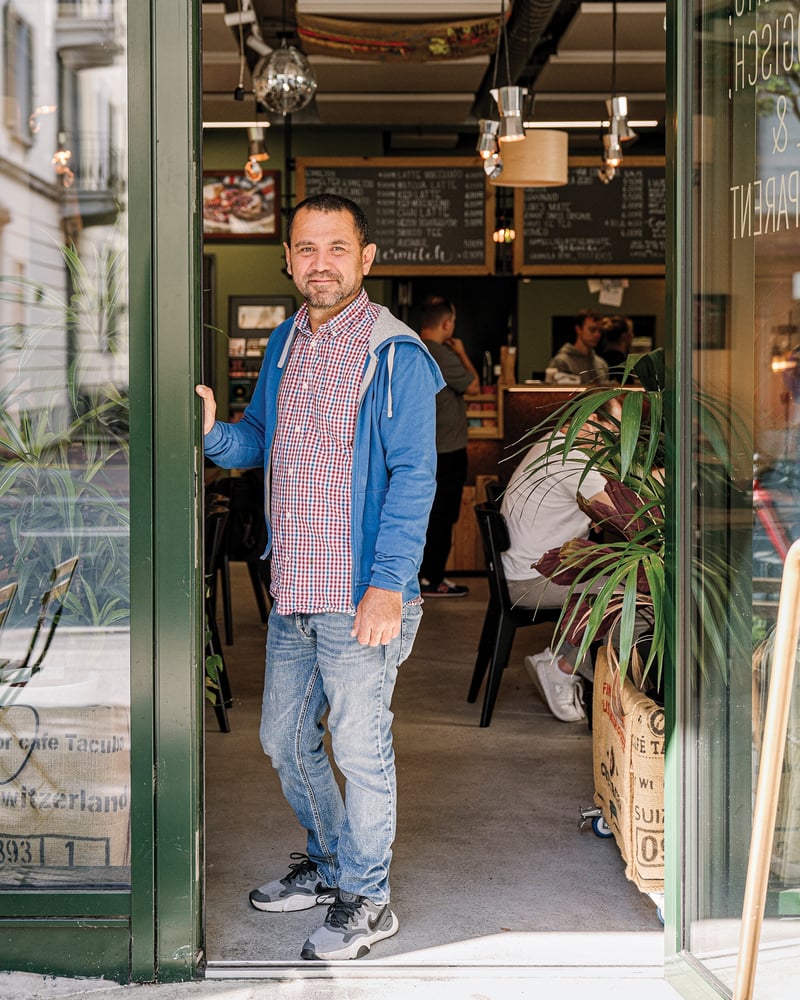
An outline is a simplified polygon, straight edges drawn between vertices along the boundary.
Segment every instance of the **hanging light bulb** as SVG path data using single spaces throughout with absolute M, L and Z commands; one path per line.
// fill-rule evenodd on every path
M 499 152 L 495 152 L 483 160 L 483 166 L 485 174 L 492 180 L 496 180 L 501 176 L 503 169 L 503 163 Z
M 609 131 L 603 134 L 603 163 L 607 166 L 616 168 L 622 164 L 623 158 L 623 154 L 619 135 L 610 129 Z
M 280 47 L 257 63 L 253 72 L 254 90 L 257 102 L 263 105 L 267 110 L 285 115 L 301 110 L 311 101 L 317 88 L 316 77 L 304 54 L 298 48 L 288 45 L 284 37 Z
M 623 156 L 620 138 L 616 132 L 612 131 L 613 121 L 609 130 L 602 135 L 603 148 L 602 159 L 602 164 L 598 171 L 598 177 L 603 183 L 607 183 L 614 178 L 617 168 L 622 164 Z
M 479 123 L 480 132 L 477 147 L 477 151 L 483 160 L 488 159 L 498 152 L 497 139 L 500 126 L 500 121 L 488 119 L 481 119 Z
M 258 183 L 263 177 L 263 168 L 262 164 L 269 160 L 269 154 L 264 144 L 265 129 L 260 126 L 246 128 L 249 142 L 248 151 L 248 159 L 244 167 L 244 173 L 251 182 Z

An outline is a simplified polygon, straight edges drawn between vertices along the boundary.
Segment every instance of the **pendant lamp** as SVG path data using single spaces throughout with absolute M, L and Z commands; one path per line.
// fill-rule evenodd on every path
M 568 134 L 564 131 L 548 129 L 536 129 L 528 132 L 524 142 L 505 144 L 502 149 L 502 172 L 496 177 L 489 179 L 493 186 L 523 187 L 558 186 L 568 183 Z
M 626 96 L 616 94 L 617 52 L 617 1 L 613 0 L 612 7 L 612 60 L 611 97 L 605 102 L 609 118 L 608 130 L 602 135 L 603 150 L 602 164 L 597 174 L 605 184 L 615 177 L 616 169 L 622 164 L 623 158 L 622 143 L 638 138 L 637 133 L 628 125 L 628 100 Z

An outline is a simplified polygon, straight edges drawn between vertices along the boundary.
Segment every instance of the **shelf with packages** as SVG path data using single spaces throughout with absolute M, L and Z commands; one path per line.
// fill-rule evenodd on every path
M 490 386 L 483 386 L 480 393 L 464 395 L 467 409 L 468 437 L 472 439 L 503 439 L 503 383 L 498 383 Z
M 262 332 L 257 335 L 231 338 L 228 341 L 228 398 L 230 417 L 234 419 L 240 415 L 250 401 L 258 377 L 267 341 Z

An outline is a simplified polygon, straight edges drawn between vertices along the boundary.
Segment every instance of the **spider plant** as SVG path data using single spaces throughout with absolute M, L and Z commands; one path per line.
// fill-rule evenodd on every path
M 12 302 L 32 320 L 24 327 L 0 327 L 0 575 L 18 582 L 17 603 L 21 614 L 36 613 L 41 586 L 55 565 L 71 554 L 80 556 L 79 570 L 65 606 L 64 622 L 112 626 L 129 617 L 128 401 L 126 393 L 101 373 L 115 368 L 122 349 L 119 333 L 122 308 L 120 275 L 125 264 L 118 251 L 108 248 L 87 262 L 72 245 L 59 247 L 65 267 L 67 294 L 17 276 L 0 275 L 0 299 Z M 49 369 L 63 363 L 63 378 L 51 376 Z M 71 357 L 66 346 L 71 338 L 74 348 Z

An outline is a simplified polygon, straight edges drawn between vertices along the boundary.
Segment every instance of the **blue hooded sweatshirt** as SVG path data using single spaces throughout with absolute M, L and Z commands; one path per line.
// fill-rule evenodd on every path
M 436 422 L 435 396 L 444 385 L 439 368 L 418 336 L 385 308 L 381 307 L 371 333 L 359 396 L 353 452 L 351 534 L 353 606 L 357 607 L 368 586 L 402 592 L 404 603 L 419 596 L 418 574 L 435 487 L 437 454 L 435 442 Z M 269 553 L 272 542 L 270 518 L 271 454 L 276 427 L 278 389 L 296 332 L 294 316 L 277 327 L 270 336 L 261 370 L 250 402 L 240 422 L 232 424 L 217 422 L 204 439 L 206 456 L 224 468 L 264 468 L 265 477 L 265 515 L 268 539 L 264 559 Z

